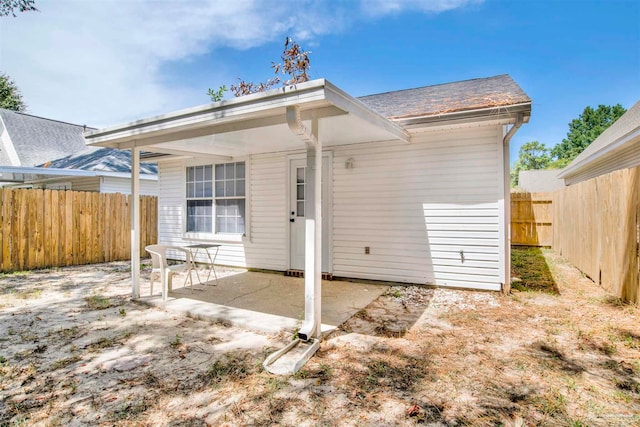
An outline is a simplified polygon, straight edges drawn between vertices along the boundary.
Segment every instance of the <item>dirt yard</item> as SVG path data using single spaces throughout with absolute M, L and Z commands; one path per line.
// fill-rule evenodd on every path
M 292 339 L 288 333 L 273 336 L 187 318 L 129 301 L 128 263 L 115 263 L 0 276 L 0 426 L 87 426 L 195 426 L 216 425 L 351 426 L 458 425 L 623 426 L 640 425 L 640 309 L 612 298 L 551 251 L 514 250 L 514 272 L 520 279 L 511 295 L 413 287 L 394 287 L 325 339 L 318 354 L 295 377 L 272 376 L 260 368 L 265 356 Z

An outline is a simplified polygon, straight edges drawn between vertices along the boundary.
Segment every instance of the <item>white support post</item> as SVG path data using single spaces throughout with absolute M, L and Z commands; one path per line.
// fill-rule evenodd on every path
M 315 148 L 315 154 L 314 158 L 315 162 L 314 173 L 315 182 L 314 189 L 314 216 L 315 220 L 314 239 L 314 286 L 313 284 L 314 302 L 313 307 L 316 330 L 314 331 L 313 338 L 321 338 L 321 310 L 322 268 L 322 254 L 323 250 L 322 245 L 323 241 L 322 236 L 322 170 L 322 147 L 321 142 L 318 136 L 318 119 L 314 111 L 312 122 L 312 133 L 317 142 Z
M 307 159 L 305 180 L 306 184 L 305 257 L 305 320 L 299 334 L 304 340 L 321 338 L 321 285 L 322 239 L 322 203 L 321 199 L 322 165 L 322 148 L 318 138 L 318 121 L 315 117 L 312 121 L 312 134 L 317 143 L 312 146 L 307 145 Z
M 140 176 L 140 148 L 136 147 L 131 149 L 131 270 L 132 292 L 132 298 L 140 298 Z

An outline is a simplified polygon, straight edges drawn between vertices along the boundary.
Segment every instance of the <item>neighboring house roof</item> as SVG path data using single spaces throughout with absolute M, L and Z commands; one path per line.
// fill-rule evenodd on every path
M 565 180 L 565 184 L 572 184 L 602 175 L 611 172 L 640 165 L 640 100 L 608 128 L 563 170 L 559 177 Z
M 83 150 L 71 155 L 42 164 L 40 167 L 45 168 L 68 169 L 113 172 L 131 173 L 131 150 L 119 150 L 110 148 L 86 147 Z M 140 163 L 140 174 L 157 175 L 157 164 L 149 163 Z
M 85 147 L 79 152 L 35 167 L 25 166 L 0 166 L 0 182 L 36 183 L 40 181 L 54 177 L 94 177 L 99 176 L 125 178 L 131 178 L 131 152 L 127 150 L 118 150 L 109 148 Z M 157 180 L 157 165 L 150 163 L 140 163 L 140 178 L 147 180 Z
M 0 109 L 0 164 L 19 166 L 32 166 L 52 159 L 56 159 L 77 152 L 85 148 L 83 133 L 87 128 L 84 126 L 67 123 L 4 109 Z
M 450 113 L 531 103 L 531 99 L 509 75 L 505 74 L 496 76 L 435 85 L 389 92 L 360 97 L 358 99 L 370 108 L 388 118 L 397 119 L 440 115 Z
M 519 172 L 518 183 L 518 188 L 528 192 L 550 192 L 564 187 L 564 181 L 557 177 L 561 170 L 557 169 L 551 170 L 527 170 Z

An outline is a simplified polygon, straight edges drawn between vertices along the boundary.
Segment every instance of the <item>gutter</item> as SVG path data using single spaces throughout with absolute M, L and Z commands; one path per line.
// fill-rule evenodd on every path
M 504 252 L 504 282 L 502 288 L 503 293 L 509 293 L 511 288 L 511 259 L 510 261 L 511 249 L 510 222 L 511 213 L 510 198 L 510 160 L 509 145 L 512 138 L 524 122 L 524 113 L 518 113 L 514 124 L 503 138 L 503 185 L 504 193 L 503 197 L 504 203 L 504 208 L 503 229 L 505 234 L 503 240 L 505 245 Z
M 459 111 L 422 116 L 394 118 L 390 119 L 403 126 L 420 125 L 428 124 L 432 123 L 437 124 L 446 124 L 447 122 L 470 121 L 468 120 L 476 121 L 483 118 L 491 120 L 510 117 L 515 118 L 517 123 L 518 117 L 522 117 L 522 123 L 529 122 L 531 107 L 531 102 L 502 106 L 490 107 L 463 111 Z
M 516 122 L 510 129 L 503 139 L 503 144 L 509 144 L 511 139 L 524 122 L 524 117 L 523 113 L 519 113 L 516 118 Z

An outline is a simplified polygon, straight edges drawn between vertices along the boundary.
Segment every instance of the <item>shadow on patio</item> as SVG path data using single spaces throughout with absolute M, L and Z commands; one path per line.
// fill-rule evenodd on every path
M 226 323 L 253 330 L 275 333 L 285 330 L 292 331 L 298 327 L 304 318 L 304 279 L 284 276 L 280 274 L 247 271 L 243 269 L 216 267 L 218 274 L 217 282 L 213 279 L 203 284 L 197 284 L 197 275 L 193 275 L 195 287 L 183 286 L 186 277 L 185 273 L 173 275 L 173 290 L 169 295 L 168 301 L 163 302 L 160 293 L 161 286 L 156 283 L 153 296 L 149 296 L 149 288 L 148 275 L 143 274 L 141 278 L 141 302 L 161 307 L 169 311 L 178 311 L 200 319 Z M 322 281 L 322 329 L 324 333 L 340 325 L 387 290 L 389 286 L 339 281 Z

